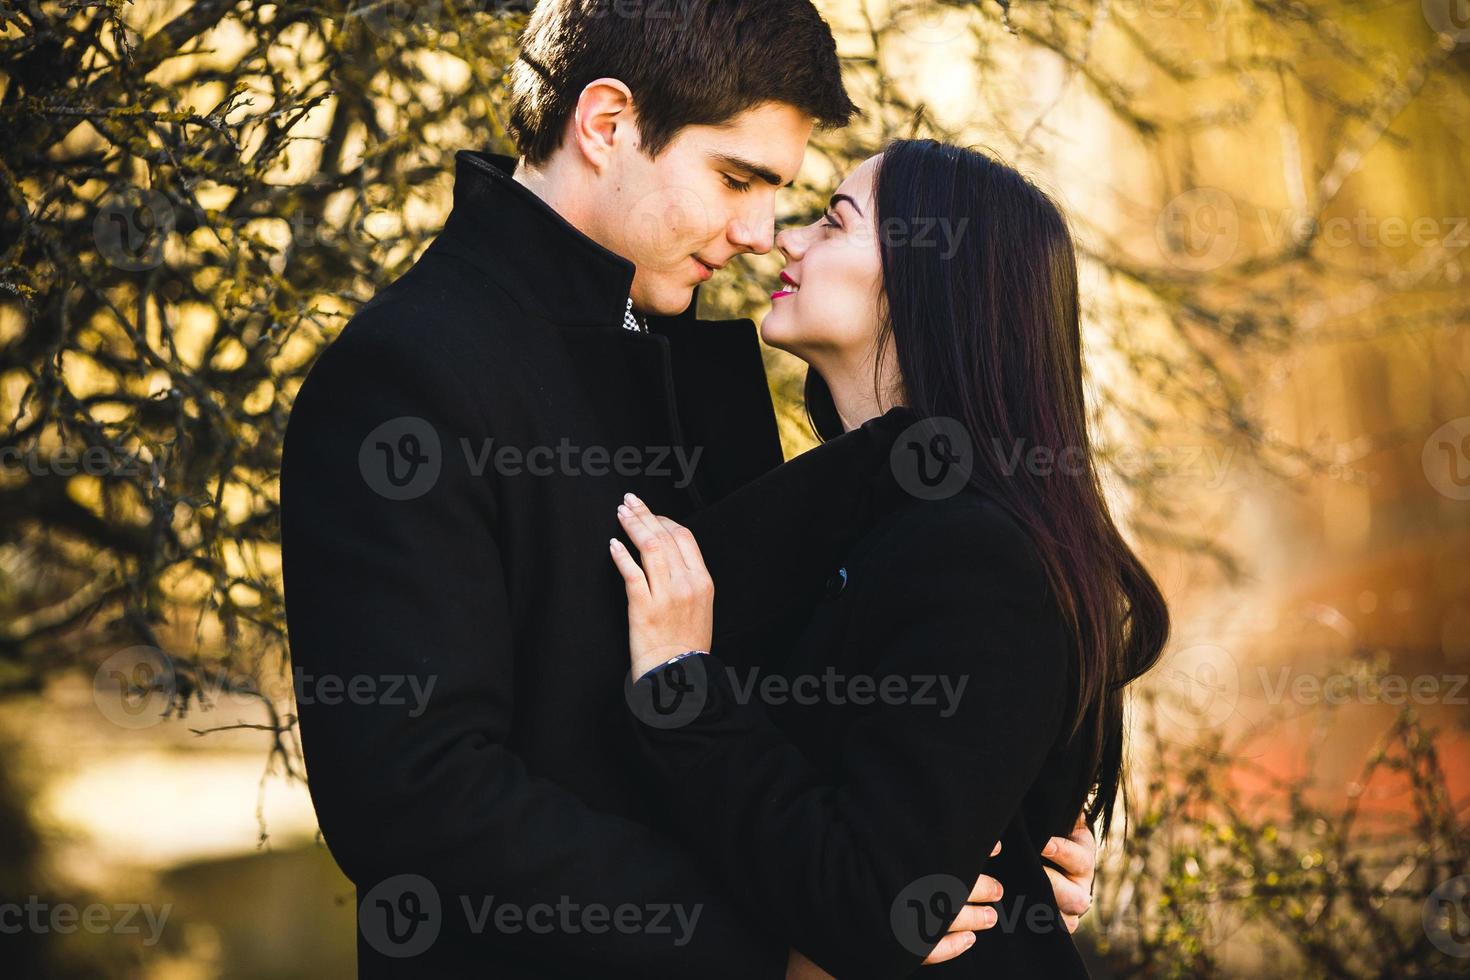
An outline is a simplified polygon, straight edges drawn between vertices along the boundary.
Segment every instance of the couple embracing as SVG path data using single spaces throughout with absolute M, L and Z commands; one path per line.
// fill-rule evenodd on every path
M 365 977 L 1085 977 L 1071 934 L 1088 905 L 1096 848 L 1121 792 L 1124 688 L 1157 660 L 1169 627 L 1162 596 L 1111 520 L 1088 450 L 1075 252 L 1059 207 L 1012 168 L 974 150 L 923 140 L 893 140 L 842 178 L 818 221 L 774 233 L 775 198 L 798 174 L 812 129 L 843 127 L 853 116 L 829 28 L 807 0 L 732 0 L 626 11 L 595 0 L 542 0 L 531 16 L 512 75 L 515 158 L 461 151 L 447 225 L 408 272 L 374 296 L 323 353 L 294 401 L 281 470 L 283 562 L 293 669 L 313 682 L 410 677 L 433 694 L 413 709 L 374 697 L 301 698 L 300 731 L 320 830 L 357 892 L 359 974 Z M 822 444 L 784 463 L 754 324 L 695 319 L 696 288 L 732 259 L 777 248 L 786 262 L 758 336 L 807 362 L 806 408 Z M 1070 455 L 1084 464 L 1038 474 L 1007 464 L 1016 444 Z

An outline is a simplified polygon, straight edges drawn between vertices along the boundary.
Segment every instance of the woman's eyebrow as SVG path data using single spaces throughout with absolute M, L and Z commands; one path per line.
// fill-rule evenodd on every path
M 829 208 L 835 211 L 839 201 L 847 201 L 860 216 L 864 215 L 856 202 L 850 195 L 839 193 L 833 195 L 829 202 Z

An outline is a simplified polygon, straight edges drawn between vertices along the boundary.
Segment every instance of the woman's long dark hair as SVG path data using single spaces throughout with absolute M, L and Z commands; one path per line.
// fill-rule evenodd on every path
M 947 416 L 964 424 L 975 450 L 971 483 L 1007 510 L 1029 534 L 1040 554 L 1053 590 L 1076 638 L 1076 694 L 1070 737 L 1081 739 L 1088 763 L 1074 801 L 1100 835 L 1107 833 L 1122 784 L 1124 687 L 1155 664 L 1167 639 L 1170 618 L 1160 590 L 1118 530 L 1107 506 L 1092 458 L 1084 397 L 1077 267 L 1074 246 L 1061 208 L 1016 171 L 974 150 L 926 140 L 897 140 L 885 146 L 875 180 L 876 228 L 891 229 L 879 235 L 883 280 L 875 387 L 885 355 L 896 355 L 906 405 L 922 418 Z M 840 431 L 830 392 L 813 370 L 807 380 L 807 409 L 820 436 Z M 1038 446 L 1048 448 L 1056 465 L 1044 474 L 1014 463 Z

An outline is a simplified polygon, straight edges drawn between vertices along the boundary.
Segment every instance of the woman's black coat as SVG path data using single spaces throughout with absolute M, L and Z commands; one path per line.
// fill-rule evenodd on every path
M 665 825 L 684 836 L 754 920 L 785 938 L 838 978 L 906 976 L 916 971 L 983 869 L 1004 881 L 997 924 L 956 960 L 920 971 L 920 977 L 1066 977 L 1087 975 L 1054 902 L 1039 852 L 1049 836 L 1067 834 L 1075 821 L 1081 754 L 1069 743 L 1072 645 L 1032 542 L 1000 507 L 969 487 L 936 500 L 919 478 L 911 448 L 932 445 L 912 413 L 899 408 L 798 458 L 701 513 L 692 523 L 716 586 L 716 635 L 712 654 L 653 672 L 634 686 L 629 702 L 649 784 L 662 802 Z M 1005 845 L 996 860 L 986 858 L 997 840 Z

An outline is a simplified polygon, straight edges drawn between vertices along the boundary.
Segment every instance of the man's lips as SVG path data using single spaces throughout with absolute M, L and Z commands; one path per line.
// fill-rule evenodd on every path
M 708 280 L 720 266 L 715 265 L 706 262 L 696 256 L 690 256 L 695 262 L 702 281 Z

